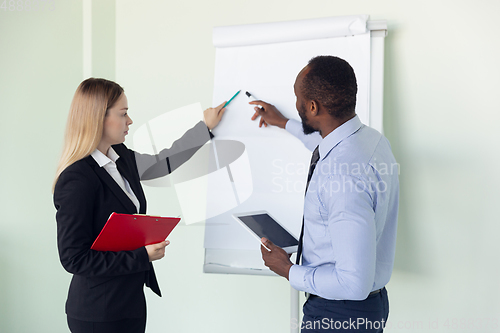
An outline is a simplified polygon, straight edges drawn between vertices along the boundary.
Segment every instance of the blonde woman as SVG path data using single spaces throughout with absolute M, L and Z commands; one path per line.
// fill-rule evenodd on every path
M 155 156 L 134 153 L 123 144 L 132 121 L 128 114 L 128 103 L 122 87 L 110 80 L 91 78 L 82 82 L 76 91 L 69 112 L 63 152 L 56 175 L 54 189 L 54 203 L 57 210 L 57 237 L 60 260 L 64 268 L 73 275 L 66 304 L 66 311 L 69 327 L 72 333 L 87 332 L 144 332 L 146 323 L 146 304 L 143 290 L 144 284 L 161 297 L 152 262 L 163 258 L 168 241 L 146 246 L 133 251 L 107 252 L 91 250 L 91 246 L 112 212 L 133 214 L 146 212 L 146 201 L 140 182 L 140 176 L 158 161 L 165 165 L 164 174 L 170 172 L 189 158 L 212 136 L 210 132 L 219 122 L 224 112 L 222 105 L 204 111 L 204 120 L 188 131 L 168 149 Z

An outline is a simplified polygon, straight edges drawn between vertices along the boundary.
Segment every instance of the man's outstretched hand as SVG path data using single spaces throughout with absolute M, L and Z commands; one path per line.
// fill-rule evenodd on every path
M 261 108 L 257 106 L 254 108 L 255 112 L 251 119 L 254 120 L 261 116 L 259 127 L 270 125 L 279 127 L 285 129 L 286 124 L 289 118 L 284 117 L 278 109 L 273 105 L 260 100 L 256 100 L 248 103 L 250 104 L 263 106 Z

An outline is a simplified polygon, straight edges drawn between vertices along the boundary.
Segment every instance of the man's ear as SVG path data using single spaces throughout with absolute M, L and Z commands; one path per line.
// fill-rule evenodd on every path
M 312 100 L 313 101 L 310 101 L 309 107 L 311 115 L 314 116 L 318 115 L 319 108 L 318 107 L 318 103 L 316 101 Z

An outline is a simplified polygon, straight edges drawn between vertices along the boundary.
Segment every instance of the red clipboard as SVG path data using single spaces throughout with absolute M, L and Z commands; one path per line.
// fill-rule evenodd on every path
M 120 214 L 113 212 L 91 247 L 91 249 L 99 251 L 129 251 L 137 249 L 146 245 L 158 243 L 164 241 L 179 222 L 181 218 L 162 217 L 142 215 Z

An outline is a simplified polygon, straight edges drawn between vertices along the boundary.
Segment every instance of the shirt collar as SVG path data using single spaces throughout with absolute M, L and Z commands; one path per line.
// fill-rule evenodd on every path
M 363 125 L 359 119 L 357 115 L 356 116 L 343 124 L 334 130 L 325 137 L 321 142 L 319 146 L 320 160 L 324 159 L 329 152 L 342 141 L 360 129 Z
M 102 167 L 111 162 L 116 163 L 117 160 L 120 156 L 116 153 L 112 147 L 110 147 L 108 151 L 108 152 L 107 156 L 99 150 L 98 149 L 94 150 L 91 155 L 101 168 Z

